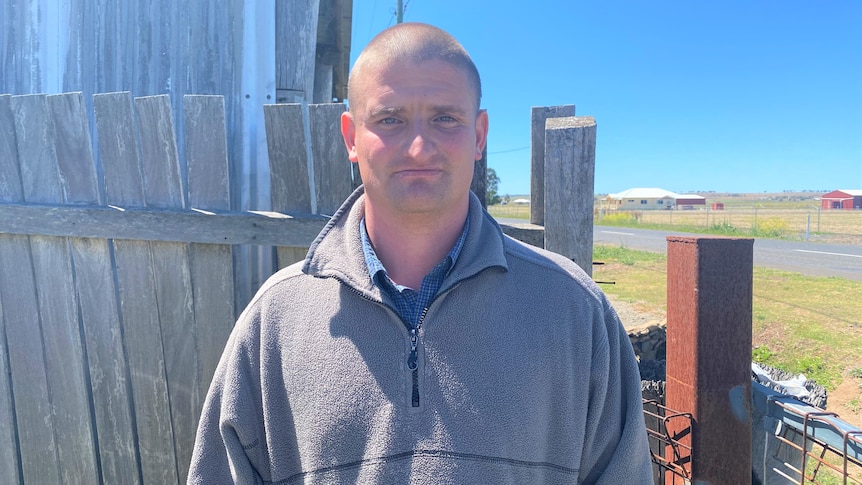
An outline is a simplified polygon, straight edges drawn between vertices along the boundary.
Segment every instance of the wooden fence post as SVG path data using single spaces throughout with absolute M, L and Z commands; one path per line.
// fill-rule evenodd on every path
M 563 255 L 575 261 L 588 275 L 592 274 L 594 175 L 596 139 L 596 125 L 593 117 L 564 117 L 547 119 L 546 124 L 544 181 L 545 248 Z
M 575 105 L 563 105 L 548 107 L 532 107 L 531 112 L 531 188 L 530 197 L 531 201 L 530 212 L 530 224 L 545 225 L 545 206 L 544 202 L 545 196 L 545 150 L 546 120 L 550 118 L 575 116 Z
M 753 270 L 753 239 L 668 236 L 666 406 L 680 412 L 692 412 L 694 424 L 692 432 L 679 440 L 692 448 L 692 455 L 684 465 L 691 473 L 692 483 L 750 483 L 752 458 L 751 399 L 752 292 Z

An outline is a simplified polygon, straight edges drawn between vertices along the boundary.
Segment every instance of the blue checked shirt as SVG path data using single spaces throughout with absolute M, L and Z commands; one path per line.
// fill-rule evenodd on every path
M 466 239 L 469 228 L 469 218 L 468 216 L 461 235 L 446 257 L 431 270 L 423 279 L 419 291 L 395 283 L 389 276 L 376 254 L 367 233 L 364 217 L 361 222 L 360 229 L 364 255 L 368 270 L 375 285 L 392 298 L 395 305 L 395 310 L 404 322 L 414 329 L 418 327 L 424 311 L 438 293 L 445 277 L 455 264 Z

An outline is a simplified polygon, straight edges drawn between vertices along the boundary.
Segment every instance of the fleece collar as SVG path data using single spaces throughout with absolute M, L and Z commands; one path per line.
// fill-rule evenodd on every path
M 303 272 L 316 277 L 333 277 L 350 286 L 370 299 L 381 300 L 380 290 L 371 282 L 364 256 L 359 225 L 364 215 L 365 193 L 361 186 L 350 195 L 336 212 L 312 244 L 303 265 Z M 441 291 L 445 291 L 463 279 L 469 278 L 488 268 L 497 267 L 507 270 L 508 266 L 505 255 L 504 235 L 498 224 L 483 208 L 477 197 L 470 192 L 470 229 L 457 262 L 444 280 Z

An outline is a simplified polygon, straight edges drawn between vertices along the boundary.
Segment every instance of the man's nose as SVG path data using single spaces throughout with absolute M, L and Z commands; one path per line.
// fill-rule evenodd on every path
M 412 158 L 419 160 L 429 157 L 436 149 L 436 145 L 430 133 L 430 128 L 423 123 L 415 123 L 410 132 L 407 148 L 407 155 Z

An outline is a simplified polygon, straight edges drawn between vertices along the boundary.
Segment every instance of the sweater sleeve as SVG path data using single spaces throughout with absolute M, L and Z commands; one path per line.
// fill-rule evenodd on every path
M 581 467 L 582 473 L 579 482 L 586 484 L 653 484 L 652 468 L 644 417 L 639 371 L 630 340 L 616 314 L 605 300 L 604 308 L 594 324 L 593 366 L 591 370 L 589 403 L 584 450 Z
M 253 459 L 263 446 L 259 437 L 255 416 L 260 416 L 260 393 L 255 391 L 255 383 L 260 382 L 255 371 L 255 353 L 240 343 L 235 331 L 228 342 L 209 389 L 198 426 L 193 454 L 187 484 L 264 484 L 255 464 Z

